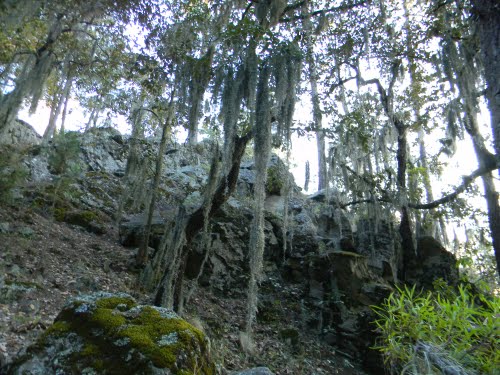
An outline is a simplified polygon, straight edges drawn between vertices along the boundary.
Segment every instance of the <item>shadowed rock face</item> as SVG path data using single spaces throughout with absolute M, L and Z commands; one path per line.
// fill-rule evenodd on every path
M 405 281 L 411 284 L 417 285 L 418 287 L 431 288 L 434 281 L 440 278 L 447 282 L 450 285 L 457 285 L 459 279 L 457 262 L 455 256 L 446 250 L 439 241 L 430 236 L 423 236 L 418 239 L 417 244 L 417 254 L 407 272 Z
M 209 356 L 208 342 L 203 333 L 186 322 L 170 310 L 153 306 L 139 305 L 127 294 L 96 293 L 91 295 L 80 296 L 69 301 L 60 313 L 52 326 L 7 369 L 6 374 L 160 374 L 201 373 L 210 375 L 214 373 L 214 366 Z
M 377 373 L 383 371 L 382 359 L 377 351 L 371 349 L 375 343 L 374 327 L 371 323 L 376 318 L 370 306 L 380 304 L 392 292 L 392 287 L 384 280 L 372 271 L 367 257 L 356 253 L 344 251 L 334 251 L 322 255 L 314 254 L 309 254 L 305 261 L 306 277 L 306 306 L 310 319 L 308 323 L 311 329 L 318 331 L 326 342 L 337 347 L 342 352 L 364 364 L 365 368 Z

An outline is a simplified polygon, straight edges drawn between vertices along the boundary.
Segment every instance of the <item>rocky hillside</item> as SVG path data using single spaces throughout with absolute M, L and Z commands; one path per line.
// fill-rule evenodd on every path
M 249 228 L 252 217 L 251 198 L 255 175 L 250 157 L 242 163 L 236 192 L 211 221 L 208 242 L 198 239 L 189 257 L 186 274 L 189 281 L 189 298 L 183 318 L 205 334 L 210 342 L 210 355 L 216 373 L 225 374 L 251 367 L 266 366 L 268 370 L 256 370 L 252 373 L 299 374 L 377 374 L 383 371 L 380 356 L 371 348 L 376 337 L 373 331 L 371 305 L 380 303 L 392 290 L 398 259 L 398 240 L 392 223 L 360 218 L 353 222 L 324 191 L 305 197 L 294 183 L 287 190 L 287 181 L 293 179 L 280 159 L 274 155 L 268 167 L 266 222 L 265 278 L 260 287 L 259 310 L 255 332 L 255 344 L 251 347 L 241 332 L 244 328 L 246 287 L 249 273 L 248 258 Z M 151 139 L 138 143 L 110 128 L 93 129 L 85 133 L 68 133 L 43 148 L 27 124 L 19 124 L 19 131 L 14 129 L 0 152 L 2 195 L 0 210 L 0 368 L 16 373 L 9 365 L 34 350 L 28 346 L 45 335 L 60 312 L 69 298 L 99 292 L 126 293 L 142 304 L 151 304 L 152 293 L 137 289 L 137 273 L 133 261 L 145 223 L 144 208 L 148 197 L 154 157 L 157 151 L 157 140 Z M 194 147 L 171 144 L 164 157 L 164 167 L 150 241 L 151 256 L 158 250 L 166 227 L 171 225 L 180 204 L 190 213 L 200 205 L 210 166 L 212 144 L 203 142 Z M 444 249 L 430 239 L 420 243 L 427 249 L 412 276 L 415 283 L 437 277 L 454 278 L 453 260 Z M 138 148 L 142 166 L 140 184 L 126 178 L 127 159 L 132 142 Z M 93 368 L 98 373 L 107 373 L 105 369 Z

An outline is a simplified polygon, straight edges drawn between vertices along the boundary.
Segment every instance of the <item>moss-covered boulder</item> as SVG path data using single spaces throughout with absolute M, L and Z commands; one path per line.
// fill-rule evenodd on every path
M 126 294 L 101 293 L 80 296 L 69 301 L 57 317 L 54 324 L 46 330 L 36 343 L 28 348 L 24 354 L 17 358 L 7 370 L 7 374 L 188 374 L 214 374 L 214 366 L 210 358 L 208 341 L 203 333 L 192 326 L 170 310 L 154 306 L 138 305 L 134 299 Z
M 63 208 L 56 208 L 55 213 L 55 219 L 58 221 L 64 222 L 81 227 L 92 233 L 98 234 L 102 234 L 106 233 L 106 229 L 102 223 L 102 219 L 98 213 L 91 210 L 75 210 L 67 211 Z

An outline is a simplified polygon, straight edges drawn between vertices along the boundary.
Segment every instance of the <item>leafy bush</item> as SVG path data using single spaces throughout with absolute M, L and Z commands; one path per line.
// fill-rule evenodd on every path
M 0 148 L 0 203 L 12 203 L 14 199 L 14 195 L 13 192 L 22 185 L 28 173 L 27 169 L 22 162 L 22 153 L 10 146 L 4 146 Z
M 50 149 L 48 157 L 50 172 L 58 176 L 55 179 L 55 184 L 53 196 L 53 206 L 61 205 L 61 202 L 70 201 L 76 197 L 78 200 L 79 191 L 72 186 L 75 181 L 81 176 L 84 169 L 83 163 L 80 159 L 80 134 L 77 132 L 67 132 L 58 134 L 53 138 L 53 148 Z
M 373 308 L 378 317 L 375 323 L 381 336 L 377 348 L 383 353 L 386 365 L 392 373 L 419 374 L 468 374 L 477 372 L 483 374 L 497 374 L 500 362 L 500 329 L 499 324 L 500 298 L 473 293 L 471 287 L 460 286 L 457 292 L 446 286 L 441 282 L 433 292 L 429 291 L 420 294 L 407 287 L 392 293 L 382 306 L 374 306 Z
M 68 132 L 66 133 L 61 133 L 54 137 L 54 147 L 49 154 L 49 168 L 53 174 L 78 175 L 82 170 L 82 166 L 78 163 L 78 159 L 80 152 L 80 147 L 79 134 L 76 132 Z

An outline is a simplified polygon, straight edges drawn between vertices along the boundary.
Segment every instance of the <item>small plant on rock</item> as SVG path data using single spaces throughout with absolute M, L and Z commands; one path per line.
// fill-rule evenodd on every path
M 375 321 L 380 337 L 377 348 L 383 353 L 385 362 L 391 373 L 417 374 L 442 374 L 446 373 L 461 374 L 477 373 L 494 375 L 500 361 L 500 335 L 498 321 L 500 310 L 500 298 L 474 293 L 470 287 L 460 286 L 456 292 L 448 288 L 435 288 L 439 291 L 417 293 L 414 288 L 405 287 L 396 291 L 380 306 L 372 307 L 379 318 Z

